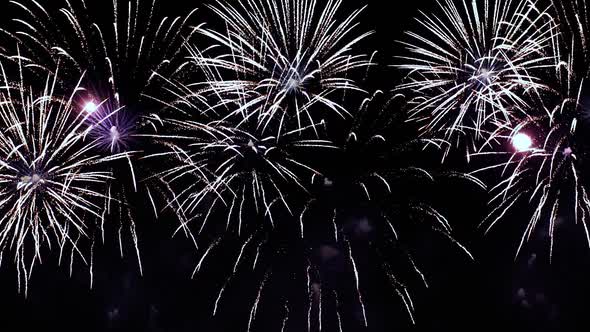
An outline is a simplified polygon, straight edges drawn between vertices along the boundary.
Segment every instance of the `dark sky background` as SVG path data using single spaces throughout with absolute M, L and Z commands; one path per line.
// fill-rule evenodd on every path
M 476 262 L 436 249 L 426 258 L 430 289 L 417 291 L 415 302 L 417 309 L 417 326 L 411 327 L 404 315 L 399 313 L 398 302 L 388 300 L 379 305 L 381 292 L 378 286 L 367 283 L 363 286 L 372 305 L 368 306 L 369 325 L 366 329 L 352 323 L 344 325 L 344 331 L 445 331 L 469 329 L 478 331 L 496 328 L 524 331 L 586 330 L 590 325 L 590 317 L 587 312 L 590 289 L 590 253 L 579 228 L 563 228 L 557 239 L 557 252 L 549 264 L 547 234 L 539 233 L 515 261 L 514 257 L 526 216 L 513 213 L 486 236 L 477 227 L 485 212 L 484 207 L 487 196 L 471 187 L 441 186 L 439 195 L 445 199 L 440 203 L 457 231 L 458 237 L 474 254 Z M 29 285 L 28 297 L 18 293 L 15 271 L 9 257 L 5 257 L 0 272 L 0 294 L 2 330 L 95 331 L 246 331 L 252 294 L 257 292 L 257 284 L 252 280 L 242 280 L 236 283 L 220 314 L 212 319 L 211 314 L 215 293 L 210 286 L 219 284 L 212 273 L 191 281 L 190 276 L 199 258 L 183 236 L 170 237 L 177 225 L 174 216 L 165 214 L 156 221 L 148 214 L 141 213 L 152 209 L 138 198 L 136 205 L 137 219 L 145 275 L 140 275 L 132 248 L 127 246 L 124 259 L 120 259 L 116 242 L 111 240 L 97 248 L 94 275 L 94 289 L 89 289 L 88 271 L 76 265 L 70 278 L 68 260 L 58 268 L 56 256 L 47 256 L 43 265 L 38 266 Z M 394 1 L 370 0 L 368 9 L 362 16 L 363 24 L 377 32 L 369 41 L 379 52 L 378 62 L 394 63 L 393 56 L 401 51 L 394 41 L 402 37 L 403 31 L 412 26 L 412 17 L 434 6 L 434 0 Z M 263 306 L 254 326 L 253 331 L 280 331 L 279 319 L 274 310 L 284 305 L 269 298 L 262 298 Z M 389 91 L 400 77 L 394 70 L 382 66 L 369 85 Z M 165 12 L 178 13 L 200 5 L 200 1 L 165 0 L 161 4 Z M 0 21 L 6 20 L 8 0 L 0 0 Z M 304 323 L 300 322 L 287 331 L 303 331 Z M 209 12 L 203 8 L 198 18 L 207 21 Z M 360 5 L 354 0 L 344 0 L 345 7 Z M 292 285 L 284 283 L 284 292 L 296 292 Z

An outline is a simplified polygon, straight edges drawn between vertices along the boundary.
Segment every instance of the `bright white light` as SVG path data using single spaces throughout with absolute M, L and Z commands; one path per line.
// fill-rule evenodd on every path
M 523 133 L 517 133 L 512 139 L 512 144 L 514 147 L 518 152 L 522 152 L 530 150 L 533 144 L 532 139 L 527 135 Z
M 84 108 L 84 110 L 88 113 L 93 113 L 98 109 L 98 105 L 93 101 L 88 101 L 90 102 L 87 102 Z
M 300 85 L 300 81 L 294 78 L 291 78 L 287 83 L 287 89 L 290 91 L 294 91 L 298 90 Z
M 17 185 L 17 189 L 19 189 L 19 190 L 24 188 L 33 186 L 34 187 L 43 183 L 45 183 L 43 179 L 40 175 L 36 174 L 32 174 L 34 175 L 21 176 L 20 181 Z
M 120 134 L 117 127 L 116 126 L 112 126 L 110 129 L 110 136 L 112 141 L 116 141 L 119 140 L 120 136 Z

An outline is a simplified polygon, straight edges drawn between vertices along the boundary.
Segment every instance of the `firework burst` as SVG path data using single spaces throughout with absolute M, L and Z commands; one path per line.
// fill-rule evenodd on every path
M 257 315 L 258 305 L 275 280 L 289 280 L 292 269 L 284 274 L 275 269 L 285 262 L 285 258 L 293 248 L 298 247 L 301 253 L 308 253 L 303 246 L 304 229 L 300 227 L 297 215 L 308 196 L 307 190 L 312 176 L 319 174 L 309 163 L 309 158 L 333 147 L 329 141 L 317 139 L 315 131 L 326 125 L 322 122 L 289 131 L 282 131 L 278 137 L 275 131 L 264 131 L 255 119 L 227 118 L 215 112 L 205 102 L 198 106 L 187 98 L 183 98 L 169 110 L 174 114 L 163 116 L 154 116 L 151 120 L 157 130 L 156 134 L 146 136 L 162 149 L 146 157 L 164 168 L 152 176 L 162 182 L 168 198 L 165 208 L 174 210 L 181 223 L 176 232 L 182 231 L 192 240 L 200 255 L 193 274 L 196 279 L 213 268 L 209 262 L 221 259 L 231 253 L 232 269 L 224 272 L 220 280 L 225 280 L 217 289 L 212 314 L 216 316 L 235 281 L 245 274 L 260 281 L 248 322 L 248 330 L 252 327 Z M 225 101 L 225 109 L 242 108 L 242 104 Z
M 252 119 L 263 132 L 274 130 L 270 135 L 281 136 L 283 132 L 315 125 L 322 120 L 327 112 L 343 118 L 350 113 L 346 106 L 337 101 L 348 91 L 361 91 L 354 78 L 357 71 L 368 67 L 371 63 L 370 55 L 359 53 L 357 45 L 371 33 L 357 33 L 358 27 L 357 19 L 363 10 L 357 10 L 341 21 L 336 18 L 341 4 L 341 0 L 332 0 L 320 5 L 314 0 L 266 0 L 261 2 L 247 0 L 232 4 L 219 1 L 209 8 L 226 24 L 226 31 L 219 32 L 214 29 L 202 28 L 197 31 L 214 43 L 204 51 L 190 46 L 191 57 L 190 65 L 200 68 L 207 76 L 205 81 L 185 84 L 192 91 L 198 91 L 199 95 L 220 97 L 220 103 L 211 107 L 225 109 L 225 102 L 239 102 L 243 107 L 231 110 L 227 117 L 241 116 L 245 121 Z
M 120 3 L 116 1 L 111 2 L 112 22 L 105 26 L 92 13 L 97 8 L 91 8 L 83 1 L 64 1 L 46 8 L 37 1 L 10 1 L 17 10 L 13 21 L 13 27 L 2 30 L 21 49 L 20 54 L 24 67 L 44 77 L 60 64 L 60 74 L 59 83 L 69 89 L 74 86 L 82 73 L 86 73 L 82 86 L 88 90 L 87 102 L 93 101 L 99 103 L 108 99 L 114 108 L 126 106 L 136 114 L 145 114 L 149 111 L 142 108 L 140 102 L 144 94 L 150 93 L 156 72 L 172 76 L 173 64 L 181 57 L 181 51 L 186 40 L 190 38 L 194 29 L 189 27 L 196 9 L 181 17 L 160 17 L 157 0 L 146 2 L 136 0 Z M 5 53 L 4 56 L 12 59 L 14 54 Z
M 225 272 L 211 312 L 216 315 L 232 284 L 247 268 L 245 261 L 251 260 L 252 271 L 265 271 L 256 277 L 261 281 L 248 324 L 249 329 L 256 315 L 263 290 L 268 294 L 275 280 L 283 278 L 304 283 L 307 327 L 322 323 L 322 315 L 334 311 L 341 325 L 340 293 L 354 288 L 361 309 L 363 325 L 368 324 L 355 248 L 355 233 L 379 227 L 381 247 L 375 253 L 384 260 L 382 269 L 413 320 L 414 308 L 406 274 L 397 272 L 399 258 L 425 283 L 424 276 L 414 259 L 410 249 L 400 237 L 406 226 L 395 225 L 397 219 L 420 220 L 428 229 L 466 250 L 453 238 L 450 224 L 436 209 L 420 200 L 411 201 L 395 188 L 405 179 L 433 181 L 435 176 L 426 170 L 413 166 L 405 154 L 406 150 L 423 147 L 424 139 L 396 144 L 392 129 L 398 124 L 397 113 L 387 111 L 381 92 L 365 101 L 357 114 L 344 108 L 345 90 L 359 90 L 348 76 L 351 69 L 367 67 L 371 62 L 367 56 L 350 54 L 352 47 L 366 36 L 354 38 L 345 46 L 337 47 L 353 30 L 357 11 L 339 26 L 333 19 L 340 2 L 330 1 L 320 17 L 316 14 L 314 1 L 267 1 L 260 5 L 248 0 L 235 7 L 219 4 L 212 9 L 228 23 L 227 31 L 219 33 L 209 29 L 199 29 L 200 33 L 218 43 L 205 51 L 190 47 L 191 57 L 184 66 L 195 66 L 206 78 L 205 82 L 188 83 L 170 80 L 167 89 L 179 98 L 175 102 L 165 104 L 173 116 L 154 116 L 151 122 L 157 125 L 158 134 L 149 136 L 166 150 L 147 157 L 160 161 L 166 169 L 153 175 L 163 181 L 170 194 L 167 207 L 173 209 L 181 221 L 181 227 L 201 253 L 193 277 L 205 273 L 208 262 L 225 257 L 229 247 L 235 249 L 233 269 Z M 358 120 L 338 155 L 346 155 L 337 164 L 353 173 L 336 173 L 334 177 L 322 175 L 308 160 L 321 160 L 324 153 L 313 152 L 317 147 L 322 151 L 336 151 L 330 142 L 316 138 L 328 133 L 325 118 L 311 112 L 321 106 L 342 115 L 354 113 Z M 353 278 L 346 290 L 336 289 L 322 283 L 325 274 L 320 251 L 342 253 Z M 360 210 L 375 216 L 377 221 L 349 225 L 345 216 Z M 283 324 L 290 320 L 290 313 L 301 300 L 291 299 L 281 298 L 287 302 Z M 329 227 L 318 230 L 310 218 L 330 220 Z M 315 199 L 309 200 L 310 189 L 322 187 Z M 454 173 L 446 175 L 461 177 L 483 185 L 473 177 Z M 286 256 L 294 267 L 282 267 Z M 268 220 L 269 223 L 247 222 L 253 220 Z M 312 240 L 321 234 L 320 244 Z
M 590 215 L 590 201 L 587 188 L 588 182 L 584 175 L 587 167 L 587 138 L 586 134 L 589 116 L 588 91 L 585 73 L 575 69 L 579 64 L 576 50 L 563 46 L 560 52 L 569 58 L 555 67 L 555 75 L 557 79 L 552 85 L 556 87 L 551 94 L 545 94 L 535 107 L 529 111 L 530 117 L 514 127 L 507 127 L 504 131 L 504 140 L 512 143 L 512 148 L 500 147 L 491 152 L 483 152 L 479 155 L 489 156 L 508 155 L 507 161 L 481 168 L 478 172 L 499 169 L 504 177 L 492 190 L 494 194 L 490 203 L 495 207 L 484 222 L 488 231 L 499 221 L 505 217 L 514 206 L 518 206 L 517 202 L 526 201 L 532 208 L 531 214 L 520 242 L 517 253 L 521 251 L 523 245 L 531 239 L 539 229 L 545 230 L 550 240 L 550 258 L 553 253 L 555 235 L 561 220 L 573 219 L 575 224 L 581 224 L 590 246 L 590 234 L 588 230 L 588 219 Z
M 233 218 L 238 220 L 238 235 L 242 229 L 244 214 L 262 216 L 274 225 L 273 213 L 275 209 L 291 212 L 288 196 L 297 196 L 296 192 L 305 192 L 306 188 L 303 179 L 317 172 L 299 157 L 298 151 L 319 148 L 330 148 L 330 142 L 322 140 L 305 139 L 300 130 L 285 133 L 279 137 L 261 134 L 255 130 L 222 121 L 212 121 L 205 124 L 199 121 L 188 120 L 158 119 L 165 128 L 169 126 L 168 134 L 161 133 L 152 137 L 168 150 L 147 157 L 168 160 L 166 170 L 155 174 L 174 194 L 167 206 L 174 208 L 182 220 L 190 221 L 205 212 L 205 216 L 201 229 L 205 226 L 208 218 L 215 209 L 222 208 L 227 211 L 227 228 Z
M 486 148 L 475 156 L 485 156 L 488 161 L 491 155 L 493 161 L 474 172 L 479 173 L 497 170 L 503 177 L 492 189 L 491 211 L 482 224 L 488 232 L 500 221 L 513 214 L 520 201 L 532 207 L 527 212 L 527 221 L 517 251 L 517 255 L 529 241 L 542 232 L 549 240 L 549 256 L 553 257 L 556 236 L 561 228 L 570 227 L 563 221 L 572 220 L 572 224 L 581 226 L 589 245 L 588 219 L 590 215 L 590 201 L 588 197 L 588 180 L 585 176 L 587 169 L 587 139 L 586 133 L 588 125 L 588 62 L 587 33 L 588 19 L 584 1 L 555 2 L 551 13 L 560 24 L 560 34 L 555 36 L 554 47 L 557 61 L 544 81 L 548 88 L 526 110 L 528 116 L 517 123 L 498 128 L 496 134 L 500 144 L 486 144 Z
M 101 202 L 105 200 L 104 191 L 112 175 L 102 166 L 111 160 L 123 157 L 117 154 L 105 158 L 93 152 L 98 142 L 88 138 L 92 129 L 87 124 L 87 115 L 77 109 L 74 101 L 75 93 L 67 100 L 53 96 L 56 81 L 48 77 L 44 90 L 39 94 L 25 85 L 22 78 L 18 84 L 5 80 L 0 92 L 0 186 L 0 210 L 2 214 L 0 221 L 0 247 L 3 252 L 9 251 L 14 252 L 19 274 L 19 284 L 24 281 L 25 290 L 35 264 L 41 262 L 44 249 L 57 249 L 61 260 L 64 251 L 71 250 L 71 256 L 79 255 L 86 262 L 84 250 L 78 246 L 81 239 L 90 238 L 98 229 L 105 214 Z M 2 67 L 3 77 L 8 77 Z
M 530 98 L 546 88 L 542 76 L 558 61 L 554 46 L 555 37 L 558 32 L 556 23 L 550 13 L 552 7 L 540 8 L 535 1 L 489 0 L 481 2 L 464 0 L 460 1 L 447 0 L 440 3 L 439 16 L 423 13 L 417 21 L 421 32 L 407 32 L 407 40 L 401 43 L 406 46 L 408 55 L 400 58 L 401 64 L 395 66 L 407 73 L 406 81 L 397 88 L 411 96 L 409 111 L 411 119 L 421 123 L 423 134 L 449 141 L 449 148 L 461 144 L 466 147 L 467 153 L 478 150 L 478 141 L 488 141 L 498 127 L 516 124 L 527 115 Z
M 536 121 L 523 123 L 513 130 L 510 136 L 514 146 L 507 149 L 513 152 L 494 152 L 493 155 L 506 154 L 510 156 L 509 160 L 496 165 L 484 167 L 476 172 L 497 168 L 502 170 L 503 180 L 492 189 L 493 197 L 490 202 L 494 208 L 483 223 L 489 231 L 497 222 L 506 217 L 512 208 L 519 206 L 518 202 L 527 203 L 532 207 L 532 212 L 518 248 L 517 253 L 521 251 L 524 244 L 529 241 L 538 229 L 546 230 L 550 240 L 550 249 L 553 253 L 555 229 L 560 219 L 573 217 L 576 224 L 581 224 L 588 236 L 587 218 L 590 214 L 587 190 L 582 171 L 585 157 L 584 144 L 574 143 L 579 136 L 578 121 L 574 119 L 568 122 L 550 124 L 548 118 L 541 118 Z M 575 98 L 573 104 L 565 107 L 577 108 Z M 520 141 L 525 139 L 527 147 Z
M 255 326 L 261 301 L 284 303 L 282 327 L 303 322 L 301 327 L 310 330 L 332 327 L 326 318 L 334 316 L 339 327 L 347 323 L 347 316 L 356 316 L 364 327 L 370 324 L 367 311 L 374 303 L 365 296 L 365 262 L 359 260 L 369 245 L 371 255 L 375 255 L 394 295 L 399 297 L 413 323 L 415 310 L 411 289 L 417 280 L 427 286 L 427 277 L 415 259 L 413 243 L 416 229 L 424 229 L 455 245 L 470 256 L 469 252 L 453 238 L 451 225 L 439 211 L 422 198 L 424 193 L 439 175 L 411 164 L 410 151 L 421 151 L 425 142 L 421 140 L 405 141 L 400 130 L 391 130 L 401 123 L 398 112 L 391 112 L 383 94 L 378 93 L 365 101 L 356 113 L 357 119 L 341 148 L 324 150 L 328 142 L 313 140 L 301 140 L 300 135 L 315 137 L 314 131 L 286 133 L 281 137 L 257 138 L 256 134 L 219 122 L 161 120 L 164 128 L 172 127 L 175 134 L 154 136 L 170 151 L 150 157 L 173 162 L 171 167 L 156 176 L 166 182 L 168 187 L 175 190 L 169 205 L 173 207 L 183 222 L 179 229 L 186 230 L 200 254 L 192 277 L 196 278 L 220 267 L 212 262 L 228 259 L 232 262 L 215 280 L 223 280 L 214 287 L 218 292 L 211 295 L 213 318 L 222 310 L 236 285 L 252 279 L 258 280 L 248 321 L 248 330 Z M 321 173 L 304 164 L 302 160 L 322 160 L 326 158 L 337 167 Z M 446 173 L 440 177 L 460 178 L 484 186 L 477 179 L 464 174 Z M 319 155 L 311 151 L 312 146 L 322 148 Z M 293 291 L 285 291 L 284 282 L 292 286 Z M 311 184 L 301 179 L 311 177 Z M 226 211 L 223 216 L 214 210 Z M 191 225 L 198 218 L 197 228 Z M 266 223 L 251 222 L 265 220 L 271 221 Z M 304 150 L 302 155 L 295 150 Z
M 94 145 L 98 152 L 106 156 L 126 152 L 126 158 L 108 164 L 116 181 L 111 181 L 106 192 L 108 213 L 128 226 L 137 251 L 138 245 L 134 219 L 129 202 L 131 197 L 141 194 L 151 195 L 148 182 L 140 189 L 138 178 L 145 178 L 143 165 L 137 164 L 137 156 L 146 148 L 137 135 L 151 128 L 148 117 L 160 109 L 160 103 L 153 103 L 154 99 L 163 99 L 160 78 L 156 73 L 170 78 L 176 76 L 177 62 L 181 61 L 185 42 L 190 39 L 195 30 L 191 25 L 196 9 L 183 16 L 169 17 L 162 15 L 161 4 L 156 0 L 112 1 L 106 8 L 112 15 L 105 23 L 94 13 L 105 9 L 95 7 L 82 0 L 62 0 L 45 7 L 35 0 L 10 1 L 15 12 L 11 25 L 1 31 L 19 47 L 20 53 L 16 56 L 8 51 L 4 53 L 5 57 L 22 62 L 27 71 L 42 77 L 53 73 L 52 69 L 59 65 L 61 69 L 55 94 L 71 91 L 81 74 L 85 73 L 81 86 L 85 91 L 76 96 L 76 104 L 88 114 L 86 123 L 94 129 L 88 134 L 99 143 Z M 119 229 L 119 242 L 121 243 L 121 229 Z M 157 98 L 148 98 L 154 94 Z
M 259 281 L 247 324 L 249 330 L 255 325 L 261 301 L 267 298 L 270 291 L 286 280 L 305 291 L 291 297 L 277 288 L 276 294 L 284 294 L 278 301 L 285 303 L 284 327 L 290 319 L 290 308 L 297 308 L 297 304 L 315 300 L 308 250 L 305 246 L 305 230 L 298 215 L 308 198 L 308 187 L 312 176 L 320 174 L 309 163 L 315 156 L 333 148 L 330 142 L 322 139 L 326 123 L 323 116 L 315 110 L 329 109 L 341 115 L 349 114 L 344 106 L 334 101 L 337 94 L 352 90 L 360 90 L 349 76 L 354 69 L 366 67 L 370 62 L 366 56 L 353 54 L 352 49 L 367 35 L 353 36 L 359 10 L 339 24 L 335 16 L 341 1 L 329 1 L 321 11 L 315 1 L 271 1 L 260 3 L 245 1 L 235 6 L 219 2 L 212 10 L 229 25 L 223 34 L 210 29 L 198 29 L 200 33 L 217 44 L 203 52 L 190 46 L 191 58 L 178 69 L 183 72 L 192 67 L 205 77 L 205 82 L 188 83 L 162 76 L 169 84 L 166 89 L 178 98 L 173 102 L 164 102 L 168 109 L 150 119 L 158 133 L 148 136 L 164 150 L 146 157 L 160 162 L 166 169 L 153 175 L 162 181 L 169 194 L 167 206 L 176 213 L 181 223 L 177 231 L 182 231 L 192 240 L 200 256 L 192 276 L 198 278 L 212 269 L 211 260 L 232 259 L 232 269 L 222 272 L 223 283 L 217 286 L 212 311 L 214 318 L 222 308 L 233 285 L 245 275 Z
M 196 9 L 181 17 L 161 17 L 157 0 L 146 2 L 136 0 L 122 3 L 112 1 L 112 24 L 104 26 L 92 13 L 97 8 L 91 8 L 83 1 L 65 1 L 46 8 L 37 1 L 10 1 L 17 10 L 14 26 L 1 31 L 19 47 L 19 56 L 5 52 L 4 57 L 22 62 L 24 67 L 41 77 L 52 73 L 52 68 L 62 68 L 58 84 L 65 91 L 70 91 L 76 84 L 79 77 L 84 73 L 84 79 L 81 85 L 86 91 L 78 96 L 77 103 L 88 112 L 93 113 L 88 122 L 98 128 L 92 133 L 103 142 L 98 147 L 106 154 L 110 153 L 129 152 L 129 165 L 133 156 L 141 148 L 134 136 L 147 124 L 144 117 L 160 109 L 160 104 L 154 105 L 147 96 L 161 91 L 161 83 L 157 78 L 156 72 L 170 77 L 175 76 L 174 66 L 182 57 L 181 53 L 184 43 L 191 38 L 195 28 L 189 27 Z M 133 166 L 124 167 L 121 173 L 117 167 L 117 178 L 127 178 L 131 175 L 135 192 L 137 188 Z

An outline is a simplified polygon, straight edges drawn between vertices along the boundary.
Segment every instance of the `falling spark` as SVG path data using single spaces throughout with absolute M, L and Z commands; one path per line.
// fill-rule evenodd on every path
M 362 294 L 360 288 L 359 275 L 356 264 L 352 252 L 352 247 L 350 243 L 348 243 L 349 255 L 350 260 L 353 268 L 355 278 L 355 284 L 359 302 L 361 306 L 363 317 L 364 326 L 368 328 L 368 323 L 366 314 L 365 305 L 362 298 Z
M 257 296 L 251 310 L 248 325 L 247 331 L 249 332 L 251 329 L 252 323 L 256 315 L 261 297 L 262 291 L 269 275 L 270 274 L 266 273 L 262 281 L 258 291 Z

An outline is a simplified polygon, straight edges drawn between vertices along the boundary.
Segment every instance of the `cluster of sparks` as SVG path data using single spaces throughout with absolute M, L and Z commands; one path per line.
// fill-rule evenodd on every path
M 587 9 L 584 0 L 545 5 L 542 1 L 519 1 L 500 0 L 484 2 L 484 9 L 475 1 L 464 1 L 458 5 L 448 1 L 440 5 L 446 19 L 437 19 L 425 14 L 419 23 L 423 28 L 420 33 L 408 33 L 412 43 L 404 42 L 410 55 L 402 58 L 403 63 L 399 67 L 408 71 L 408 82 L 399 87 L 414 97 L 409 106 L 410 114 L 418 121 L 423 123 L 423 135 L 436 139 L 440 131 L 449 146 L 466 150 L 468 158 L 477 157 L 491 158 L 484 167 L 472 172 L 479 175 L 494 171 L 501 175 L 501 180 L 491 186 L 491 212 L 482 224 L 489 230 L 521 201 L 532 206 L 530 217 L 517 252 L 540 228 L 549 234 L 551 254 L 559 220 L 567 218 L 582 225 L 589 243 L 587 220 L 589 209 L 587 191 L 583 173 L 585 144 L 581 128 L 585 127 L 586 113 L 584 82 L 588 71 L 587 52 Z M 485 69 L 485 81 L 476 73 L 481 73 Z M 459 136 L 464 140 L 454 139 L 453 135 Z
M 529 114 L 530 99 L 546 88 L 542 76 L 545 70 L 555 66 L 554 42 L 558 31 L 556 22 L 550 18 L 549 8 L 541 8 L 533 1 L 490 0 L 482 1 L 459 1 L 447 0 L 439 4 L 439 15 L 423 14 L 417 21 L 420 28 L 419 32 L 407 32 L 407 39 L 400 43 L 407 49 L 407 55 L 399 57 L 401 64 L 395 66 L 407 73 L 406 81 L 398 86 L 399 91 L 410 91 L 409 113 L 412 118 L 420 123 L 428 135 L 444 139 L 450 147 L 458 146 L 464 148 L 468 153 L 477 150 L 482 141 L 486 142 L 497 129 L 516 124 Z
M 183 45 L 196 30 L 191 25 L 196 9 L 183 16 L 167 17 L 161 14 L 156 0 L 146 1 L 114 1 L 106 6 L 112 11 L 112 23 L 101 22 L 95 14 L 96 10 L 84 1 L 64 1 L 45 7 L 38 1 L 20 1 L 10 1 L 12 20 L 0 29 L 0 33 L 5 37 L 7 50 L 1 54 L 10 63 L 17 63 L 30 81 L 50 76 L 57 80 L 53 92 L 57 95 L 68 95 L 75 91 L 75 103 L 86 114 L 85 121 L 90 128 L 87 138 L 97 142 L 93 148 L 95 152 L 107 158 L 121 155 L 125 158 L 113 158 L 104 167 L 112 174 L 104 193 L 107 197 L 106 213 L 112 217 L 119 215 L 119 243 L 123 242 L 122 229 L 128 229 L 134 244 L 141 271 L 141 264 L 134 217 L 128 203 L 130 195 L 149 195 L 149 187 L 139 188 L 138 179 L 142 170 L 137 161 L 141 147 L 137 138 L 150 123 L 144 119 L 158 109 L 148 96 L 154 91 L 159 91 L 156 72 L 161 75 L 174 76 L 175 65 L 182 60 Z M 17 52 L 10 51 L 12 46 L 17 46 Z
M 2 83 L 0 100 L 0 253 L 11 251 L 25 286 L 35 263 L 41 262 L 43 248 L 58 247 L 60 259 L 65 249 L 87 260 L 81 243 L 104 231 L 105 219 L 112 218 L 111 203 L 127 209 L 127 192 L 144 191 L 156 215 L 171 210 L 179 221 L 178 229 L 190 238 L 200 255 L 192 277 L 197 276 L 217 250 L 237 249 L 234 265 L 217 294 L 212 312 L 215 317 L 227 289 L 251 258 L 251 270 L 263 270 L 248 322 L 250 331 L 266 289 L 282 274 L 272 271 L 272 238 L 287 238 L 293 245 L 285 250 L 302 250 L 304 266 L 293 267 L 293 275 L 301 271 L 308 295 L 307 326 L 311 329 L 312 312 L 317 312 L 317 326 L 322 330 L 323 303 L 333 302 L 341 331 L 340 289 L 324 289 L 322 263 L 309 258 L 319 251 L 347 257 L 363 325 L 368 325 L 362 278 L 353 249 L 364 235 L 378 233 L 380 241 L 369 241 L 383 271 L 413 323 L 415 311 L 408 281 L 391 266 L 406 265 L 425 286 L 429 285 L 398 223 L 418 217 L 471 258 L 469 251 L 456 240 L 448 220 L 418 194 L 396 192 L 405 178 L 433 184 L 436 173 L 413 163 L 405 152 L 434 144 L 441 148 L 443 161 L 456 150 L 466 151 L 467 159 L 489 158 L 493 161 L 469 174 L 442 172 L 486 188 L 475 176 L 502 175 L 491 187 L 490 212 L 483 224 L 489 230 L 522 199 L 534 206 L 518 250 L 541 227 L 548 227 L 552 251 L 558 219 L 570 216 L 583 226 L 590 246 L 590 201 L 583 172 L 586 154 L 582 129 L 588 120 L 584 94 L 589 54 L 586 39 L 587 14 L 584 0 L 573 0 L 572 7 L 532 0 L 447 0 L 439 2 L 438 13 L 422 13 L 401 44 L 407 53 L 397 56 L 395 67 L 405 78 L 390 94 L 380 91 L 370 94 L 361 85 L 374 64 L 375 52 L 364 52 L 361 45 L 373 33 L 361 31 L 359 20 L 365 8 L 342 14 L 342 0 L 243 0 L 233 3 L 219 1 L 208 7 L 218 22 L 192 25 L 195 10 L 175 18 L 159 16 L 156 0 L 145 5 L 137 0 L 124 5 L 113 0 L 113 25 L 105 30 L 93 17 L 85 1 L 66 1 L 55 13 L 34 1 L 10 1 L 19 12 L 11 27 L 0 28 L 9 45 L 2 45 Z M 419 138 L 404 138 L 397 126 L 405 121 L 419 124 Z M 139 244 L 131 212 L 117 213 L 128 220 L 138 258 Z M 321 244 L 307 242 L 308 235 L 320 233 L 329 228 Z M 344 218 L 362 211 L 372 218 L 351 223 Z M 341 169 L 325 166 L 325 158 L 347 165 Z M 290 302 L 286 299 L 282 331 L 289 320 Z M 350 129 L 339 138 L 334 128 Z M 131 177 L 131 188 L 120 183 Z
M 25 293 L 34 264 L 42 261 L 44 247 L 58 247 L 60 262 L 65 251 L 71 250 L 71 256 L 77 254 L 84 259 L 86 253 L 78 244 L 81 238 L 89 238 L 95 230 L 92 225 L 102 223 L 105 217 L 102 207 L 106 199 L 105 188 L 112 175 L 104 166 L 110 161 L 124 157 L 120 154 L 104 157 L 94 151 L 99 142 L 88 137 L 93 128 L 87 125 L 88 114 L 80 110 L 74 102 L 75 94 L 65 98 L 54 96 L 55 81 L 48 78 L 42 91 L 36 91 L 21 80 L 16 86 L 6 78 L 2 86 L 0 108 L 0 115 L 3 130 L 0 134 L 1 148 L 1 181 L 2 185 L 0 207 L 2 213 L 1 248 L 14 251 L 19 275 L 19 284 L 24 281 Z M 2 69 L 3 77 L 7 78 L 6 72 Z

